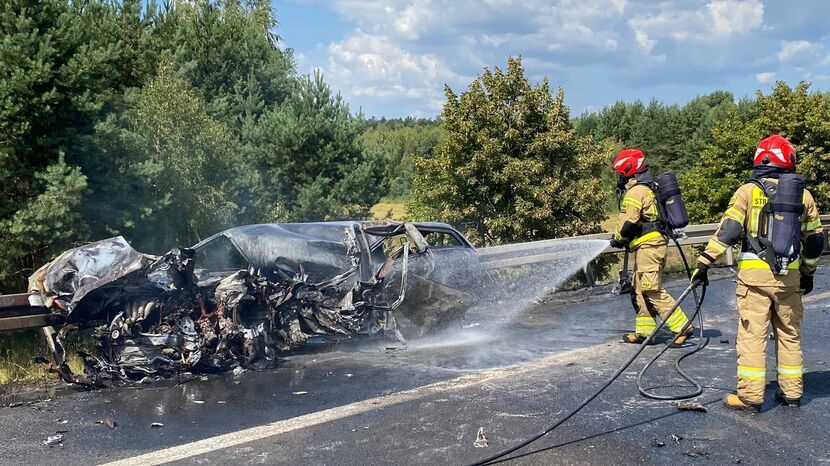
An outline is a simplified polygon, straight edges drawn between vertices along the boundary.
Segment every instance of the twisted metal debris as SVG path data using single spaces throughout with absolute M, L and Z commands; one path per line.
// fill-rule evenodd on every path
M 457 323 L 469 305 L 469 295 L 457 289 L 462 285 L 441 270 L 440 254 L 425 241 L 425 234 L 451 235 L 458 244 L 455 253 L 469 251 L 469 267 L 478 267 L 477 257 L 466 239 L 448 225 L 389 222 L 334 222 L 314 224 L 254 225 L 232 229 L 213 236 L 191 248 L 175 249 L 159 257 L 138 253 L 120 236 L 69 250 L 30 276 L 30 300 L 47 307 L 66 322 L 52 341 L 59 373 L 68 382 L 94 387 L 166 377 L 183 372 L 221 372 L 240 367 L 258 369 L 273 365 L 279 352 L 295 348 L 317 338 L 332 340 L 377 334 L 405 343 L 401 328 L 416 336 Z M 73 373 L 65 362 L 65 339 L 78 329 L 89 329 L 92 341 L 90 350 L 81 352 L 85 365 L 84 375 Z

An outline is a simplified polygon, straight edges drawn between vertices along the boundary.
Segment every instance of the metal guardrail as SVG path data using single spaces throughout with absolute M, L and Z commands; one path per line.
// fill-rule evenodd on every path
M 483 269 L 488 270 L 543 263 L 572 258 L 573 254 L 569 247 L 576 240 L 609 240 L 609 233 L 594 234 L 482 248 L 477 250 Z M 60 316 L 53 314 L 45 307 L 31 306 L 26 293 L 0 295 L 0 331 L 5 331 L 32 328 L 48 328 L 62 323 Z M 682 245 L 704 245 L 715 232 L 718 224 L 702 224 L 686 227 L 686 236 L 678 242 Z M 608 246 L 601 254 L 620 253 L 624 250 Z M 584 269 L 589 282 L 593 282 L 593 273 L 589 263 Z M 822 225 L 826 230 L 830 225 L 830 215 L 821 216 Z M 732 258 L 732 250 L 728 249 L 727 261 L 731 264 Z
M 36 306 L 31 306 L 28 299 L 28 294 L 22 293 L 20 294 L 0 295 L 0 331 L 18 330 L 19 329 L 44 327 L 57 323 L 55 318 L 46 307 Z
M 479 248 L 478 252 L 483 269 L 488 270 L 549 262 L 570 257 L 574 254 L 565 251 L 557 251 L 555 250 L 574 240 L 609 240 L 610 232 L 594 234 L 521 243 Z M 680 246 L 699 245 L 706 244 L 717 229 L 718 223 L 691 225 L 685 229 L 686 237 L 678 240 Z M 830 215 L 822 215 L 820 218 L 825 231 L 830 227 Z M 618 248 L 613 248 L 609 246 L 600 254 L 620 253 L 625 250 Z M 730 266 L 734 263 L 733 251 L 731 247 L 727 252 L 726 260 Z M 830 243 L 825 243 L 825 252 L 827 252 Z

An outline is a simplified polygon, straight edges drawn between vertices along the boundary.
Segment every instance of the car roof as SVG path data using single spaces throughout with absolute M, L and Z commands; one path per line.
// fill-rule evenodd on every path
M 351 267 L 349 246 L 345 240 L 347 236 L 345 231 L 350 228 L 353 232 L 358 226 L 368 230 L 387 230 L 394 229 L 405 222 L 381 220 L 383 221 L 332 221 L 328 222 L 252 224 L 234 227 L 215 234 L 192 246 L 197 250 L 219 237 L 228 237 L 251 264 L 259 268 L 269 268 L 273 266 L 275 258 L 298 264 L 315 263 L 343 271 Z M 457 231 L 448 224 L 437 222 L 413 222 L 416 228 L 429 230 Z M 465 238 L 459 234 L 466 246 L 471 247 Z

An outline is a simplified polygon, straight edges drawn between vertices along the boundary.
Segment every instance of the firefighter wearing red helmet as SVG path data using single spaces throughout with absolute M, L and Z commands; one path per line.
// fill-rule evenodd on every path
M 698 258 L 698 265 L 692 276 L 693 281 L 708 282 L 707 269 L 730 247 L 741 244 L 738 268 L 736 298 L 739 320 L 737 340 L 737 393 L 724 396 L 724 405 L 729 408 L 757 412 L 764 401 L 766 374 L 765 353 L 768 337 L 768 326 L 772 325 L 776 351 L 778 382 L 777 400 L 787 406 L 799 406 L 803 390 L 803 370 L 800 340 L 800 325 L 803 314 L 802 295 L 812 291 L 814 274 L 825 240 L 816 204 L 811 193 L 803 187 L 803 179 L 794 173 L 797 159 L 793 146 L 784 137 L 773 135 L 760 142 L 755 153 L 753 175 L 734 194 L 716 232 Z
M 623 341 L 627 343 L 642 343 L 656 328 L 655 316 L 659 314 L 666 322 L 666 326 L 676 334 L 683 331 L 683 335 L 676 335 L 675 345 L 681 345 L 692 332 L 691 326 L 687 329 L 688 320 L 682 309 L 678 307 L 673 313 L 668 314 L 675 305 L 675 301 L 662 286 L 662 278 L 668 247 L 668 241 L 659 214 L 654 189 L 656 182 L 641 151 L 636 149 L 625 149 L 617 154 L 611 163 L 618 176 L 618 190 L 625 193 L 621 196 L 620 210 L 614 234 L 611 240 L 612 246 L 625 248 L 633 254 L 634 261 L 633 274 L 633 300 L 637 313 L 634 332 L 624 335 Z

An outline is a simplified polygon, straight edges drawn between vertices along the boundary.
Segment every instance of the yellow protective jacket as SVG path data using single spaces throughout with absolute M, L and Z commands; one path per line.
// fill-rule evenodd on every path
M 742 242 L 742 251 L 739 257 L 738 268 L 738 281 L 749 286 L 798 287 L 801 274 L 814 275 L 819 258 L 824 246 L 824 237 L 816 203 L 811 193 L 805 189 L 803 197 L 804 211 L 802 215 L 801 237 L 802 245 L 800 259 L 789 263 L 787 275 L 775 275 L 766 262 L 755 255 L 746 244 L 747 235 L 757 236 L 762 210 L 768 200 L 762 189 L 754 183 L 748 182 L 741 186 L 733 196 L 716 232 L 711 238 L 704 252 L 699 256 L 698 261 L 705 266 L 710 266 L 725 252 L 727 248 Z M 778 179 L 764 178 L 764 181 L 777 185 Z
M 634 178 L 626 184 L 626 191 L 623 197 L 614 233 L 615 240 L 628 245 L 630 250 L 634 250 L 644 244 L 656 246 L 667 245 L 667 238 L 659 231 L 643 231 L 643 226 L 659 220 L 659 215 L 655 195 L 651 188 Z

